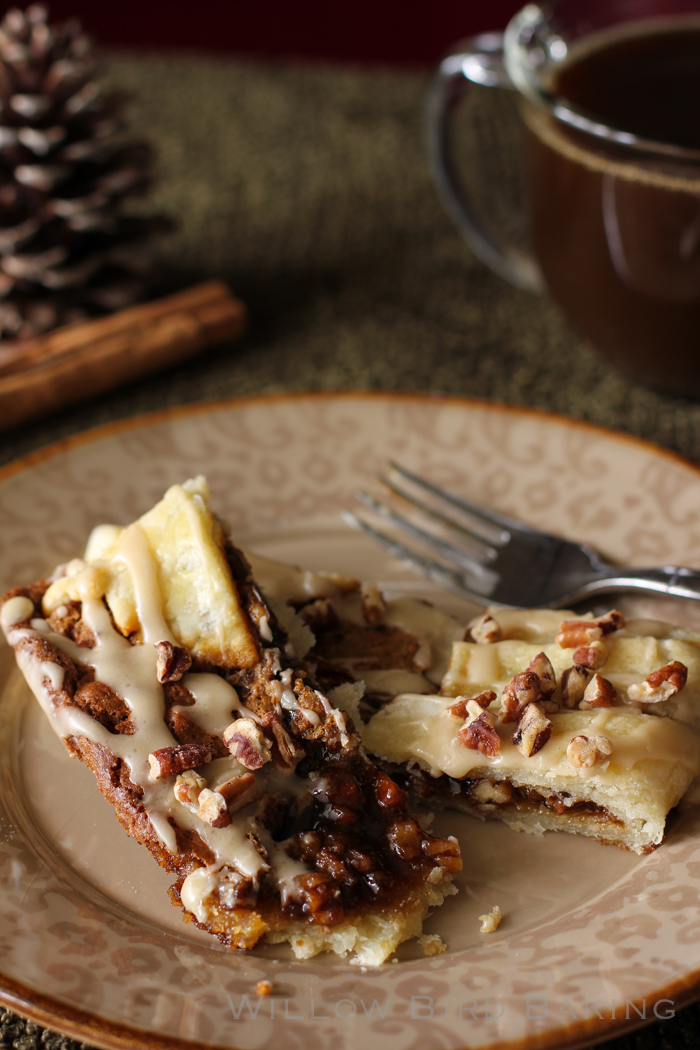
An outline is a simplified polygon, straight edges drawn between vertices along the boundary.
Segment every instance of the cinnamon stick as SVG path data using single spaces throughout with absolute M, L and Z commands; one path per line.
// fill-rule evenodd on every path
M 224 282 L 212 281 L 156 301 L 125 309 L 103 318 L 60 328 L 42 337 L 0 345 L 0 430 L 7 429 L 55 409 L 105 392 L 127 381 L 176 363 L 212 344 L 239 336 L 245 328 L 246 314 L 244 305 L 233 297 Z

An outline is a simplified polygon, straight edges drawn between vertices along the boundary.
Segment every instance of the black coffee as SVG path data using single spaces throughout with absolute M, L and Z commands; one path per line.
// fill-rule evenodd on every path
M 700 165 L 653 161 L 574 132 L 529 104 L 524 108 L 533 246 L 551 291 L 578 328 L 619 365 L 657 387 L 682 394 L 700 395 Z M 557 74 L 555 92 L 607 124 L 649 139 L 700 149 L 700 27 L 659 30 L 658 26 L 646 33 L 605 39 L 568 59 Z
M 580 55 L 561 67 L 554 82 L 555 93 L 608 124 L 645 138 L 700 150 L 700 26 L 618 38 Z

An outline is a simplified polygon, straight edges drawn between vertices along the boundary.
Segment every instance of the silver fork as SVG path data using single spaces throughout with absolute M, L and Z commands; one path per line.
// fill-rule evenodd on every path
M 509 516 L 482 507 L 446 491 L 393 462 L 390 468 L 402 481 L 378 478 L 388 489 L 444 528 L 440 536 L 362 491 L 355 496 L 366 507 L 430 551 L 422 554 L 348 510 L 342 515 L 349 524 L 365 532 L 394 556 L 430 578 L 433 582 L 481 604 L 497 604 L 510 607 L 564 607 L 593 595 L 618 591 L 631 591 L 700 600 L 700 572 L 689 568 L 670 566 L 647 569 L 625 569 L 606 564 L 590 546 L 576 543 L 537 530 Z M 459 533 L 460 543 L 448 537 Z

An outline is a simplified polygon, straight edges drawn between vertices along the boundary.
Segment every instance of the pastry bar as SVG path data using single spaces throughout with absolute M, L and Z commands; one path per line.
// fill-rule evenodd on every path
M 515 830 L 538 833 L 554 829 L 582 834 L 644 854 L 662 842 L 668 812 L 679 802 L 700 769 L 700 635 L 650 619 L 626 622 L 617 611 L 596 619 L 560 611 L 492 609 L 467 627 L 423 603 L 404 598 L 386 602 L 373 585 L 365 585 L 358 594 L 306 602 L 289 576 L 277 580 L 316 633 L 316 645 L 309 655 L 323 681 L 342 675 L 365 681 L 363 745 L 401 785 L 432 807 L 444 806 L 503 820 Z
M 432 805 L 443 805 L 503 820 L 517 831 L 561 830 L 583 834 L 645 854 L 663 840 L 667 814 L 680 800 L 700 770 L 700 651 L 696 635 L 664 624 L 641 621 L 626 624 L 618 612 L 584 620 L 557 611 L 491 611 L 478 624 L 491 638 L 456 642 L 438 695 L 400 694 L 371 718 L 362 737 L 367 750 L 398 772 L 401 782 Z
M 289 606 L 282 602 L 278 616 L 209 508 L 207 482 L 200 478 L 170 488 L 160 503 L 129 527 L 100 526 L 92 533 L 84 557 L 60 567 L 50 581 L 12 590 L 1 600 L 0 621 L 22 672 L 70 754 L 88 765 L 126 832 L 138 840 L 174 877 L 170 895 L 187 919 L 235 948 L 288 941 L 299 959 L 327 950 L 354 954 L 353 962 L 380 964 L 401 941 L 420 934 L 423 917 L 454 890 L 450 877 L 462 867 L 455 838 L 438 839 L 425 833 L 406 811 L 405 794 L 387 774 L 362 757 L 353 721 L 316 681 L 302 659 L 314 636 Z M 318 575 L 305 581 L 307 601 L 354 587 L 340 578 Z M 358 690 L 345 684 L 334 695 L 351 704 Z

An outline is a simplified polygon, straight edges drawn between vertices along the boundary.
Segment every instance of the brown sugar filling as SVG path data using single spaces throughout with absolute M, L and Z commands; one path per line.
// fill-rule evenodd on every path
M 596 825 L 609 825 L 624 827 L 623 821 L 603 807 L 591 801 L 585 800 L 570 802 L 572 797 L 567 791 L 545 795 L 534 789 L 525 786 L 517 787 L 506 781 L 491 782 L 499 786 L 504 786 L 510 793 L 510 797 L 503 801 L 489 800 L 487 804 L 473 796 L 474 789 L 489 779 L 476 777 L 457 780 L 444 774 L 435 779 L 419 768 L 408 771 L 397 766 L 385 764 L 387 771 L 405 790 L 426 801 L 439 797 L 443 798 L 446 802 L 460 798 L 484 814 L 494 809 L 544 813 L 560 816 L 574 816 L 589 819 Z

